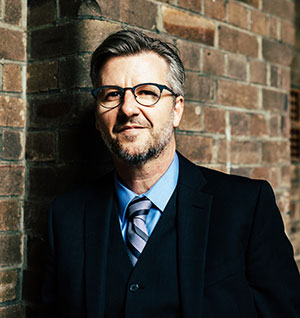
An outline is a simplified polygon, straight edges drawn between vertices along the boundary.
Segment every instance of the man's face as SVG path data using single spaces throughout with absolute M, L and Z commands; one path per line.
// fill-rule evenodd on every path
M 135 100 L 134 96 L 130 90 L 126 90 L 123 103 L 118 107 L 111 109 L 106 109 L 97 102 L 96 120 L 97 129 L 100 131 L 104 141 L 113 154 L 122 160 L 132 164 L 142 164 L 152 158 L 157 158 L 164 151 L 174 151 L 175 147 L 174 128 L 178 126 L 182 115 L 183 107 L 183 99 L 181 96 L 176 98 L 168 91 L 163 89 L 160 100 L 153 106 L 142 106 Z M 123 88 L 130 87 L 143 83 L 153 83 L 162 84 L 170 87 L 168 80 L 169 67 L 165 60 L 154 53 L 142 53 L 137 55 L 110 58 L 104 66 L 100 75 L 99 82 L 103 85 L 115 85 Z

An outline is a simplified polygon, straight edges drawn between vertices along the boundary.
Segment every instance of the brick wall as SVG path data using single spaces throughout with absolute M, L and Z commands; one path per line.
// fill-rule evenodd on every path
M 16 0 L 1 0 L 0 5 L 0 181 L 0 304 L 0 317 L 23 317 L 23 309 L 21 302 L 22 267 L 24 260 L 24 249 L 25 239 L 23 233 L 23 216 L 25 177 L 24 145 L 26 121 L 26 92 L 25 88 L 26 74 L 26 1 Z
M 91 52 L 109 33 L 124 28 L 133 27 L 174 43 L 179 47 L 187 72 L 185 113 L 181 124 L 176 133 L 178 148 L 181 152 L 196 163 L 226 172 L 269 180 L 276 192 L 277 201 L 287 225 L 287 230 L 300 254 L 299 234 L 295 213 L 289 214 L 290 167 L 289 134 L 290 129 L 288 96 L 290 87 L 290 68 L 293 58 L 295 28 L 293 23 L 294 5 L 293 0 L 118 0 L 114 1 L 98 0 L 29 0 L 27 9 L 25 0 L 0 0 L 0 28 L 4 35 L 0 37 L 0 176 L 3 181 L 0 185 L 0 317 L 22 317 L 22 307 L 26 309 L 25 317 L 36 317 L 37 305 L 40 301 L 41 264 L 45 238 L 47 206 L 56 194 L 69 190 L 76 184 L 95 177 L 111 168 L 109 155 L 94 128 L 93 101 L 90 94 L 89 61 Z M 300 201 L 296 194 L 293 201 Z M 20 306 L 22 298 L 24 306 Z M 27 100 L 27 115 L 25 106 Z
M 293 241 L 294 246 L 296 250 L 298 264 L 300 264 L 300 159 L 293 161 L 291 167 L 291 238 Z M 295 1 L 295 25 L 296 29 L 295 36 L 295 51 L 294 58 L 291 69 L 291 88 L 294 89 L 300 90 L 300 1 Z M 298 106 L 300 111 L 300 103 Z

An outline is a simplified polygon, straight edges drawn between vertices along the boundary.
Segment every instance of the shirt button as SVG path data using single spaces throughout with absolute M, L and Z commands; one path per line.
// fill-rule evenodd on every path
M 135 284 L 131 284 L 129 288 L 129 289 L 131 292 L 135 292 L 139 289 L 139 285 L 134 283 Z

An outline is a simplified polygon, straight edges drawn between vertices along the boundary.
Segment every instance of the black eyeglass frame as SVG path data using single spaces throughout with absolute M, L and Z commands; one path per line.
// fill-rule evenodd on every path
M 171 89 L 165 85 L 154 83 L 143 83 L 136 85 L 133 87 L 127 87 L 123 88 L 119 86 L 113 85 L 104 85 L 99 87 L 92 90 L 91 93 L 96 100 L 97 96 L 100 90 L 104 88 L 114 88 L 119 90 L 122 94 L 120 101 L 121 102 L 117 105 L 112 107 L 108 107 L 100 103 L 101 106 L 108 109 L 112 109 L 117 107 L 121 105 L 123 103 L 126 90 L 131 90 L 133 95 L 134 95 L 136 102 L 143 106 L 147 106 L 146 107 L 155 105 L 160 99 L 161 97 L 162 91 L 165 89 L 169 91 L 170 93 L 176 97 L 180 96 L 181 95 L 177 94 Z M 135 90 L 139 87 L 146 85 L 153 85 L 157 87 L 160 91 L 160 95 L 156 102 L 152 104 L 148 105 L 145 105 L 141 103 L 137 100 L 137 96 L 135 94 Z

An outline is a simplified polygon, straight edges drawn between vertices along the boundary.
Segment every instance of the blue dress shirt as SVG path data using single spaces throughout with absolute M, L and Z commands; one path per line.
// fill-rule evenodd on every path
M 146 218 L 146 225 L 148 232 L 149 237 L 154 229 L 161 216 L 161 214 L 164 210 L 175 189 L 177 185 L 178 178 L 179 172 L 179 161 L 176 152 L 174 158 L 168 169 L 164 174 L 146 193 L 139 195 L 129 189 L 122 184 L 118 179 L 116 173 L 114 181 L 118 200 L 119 216 L 120 224 L 122 235 L 125 242 L 125 237 L 127 225 L 126 212 L 129 203 L 136 197 L 147 197 L 153 204 Z

